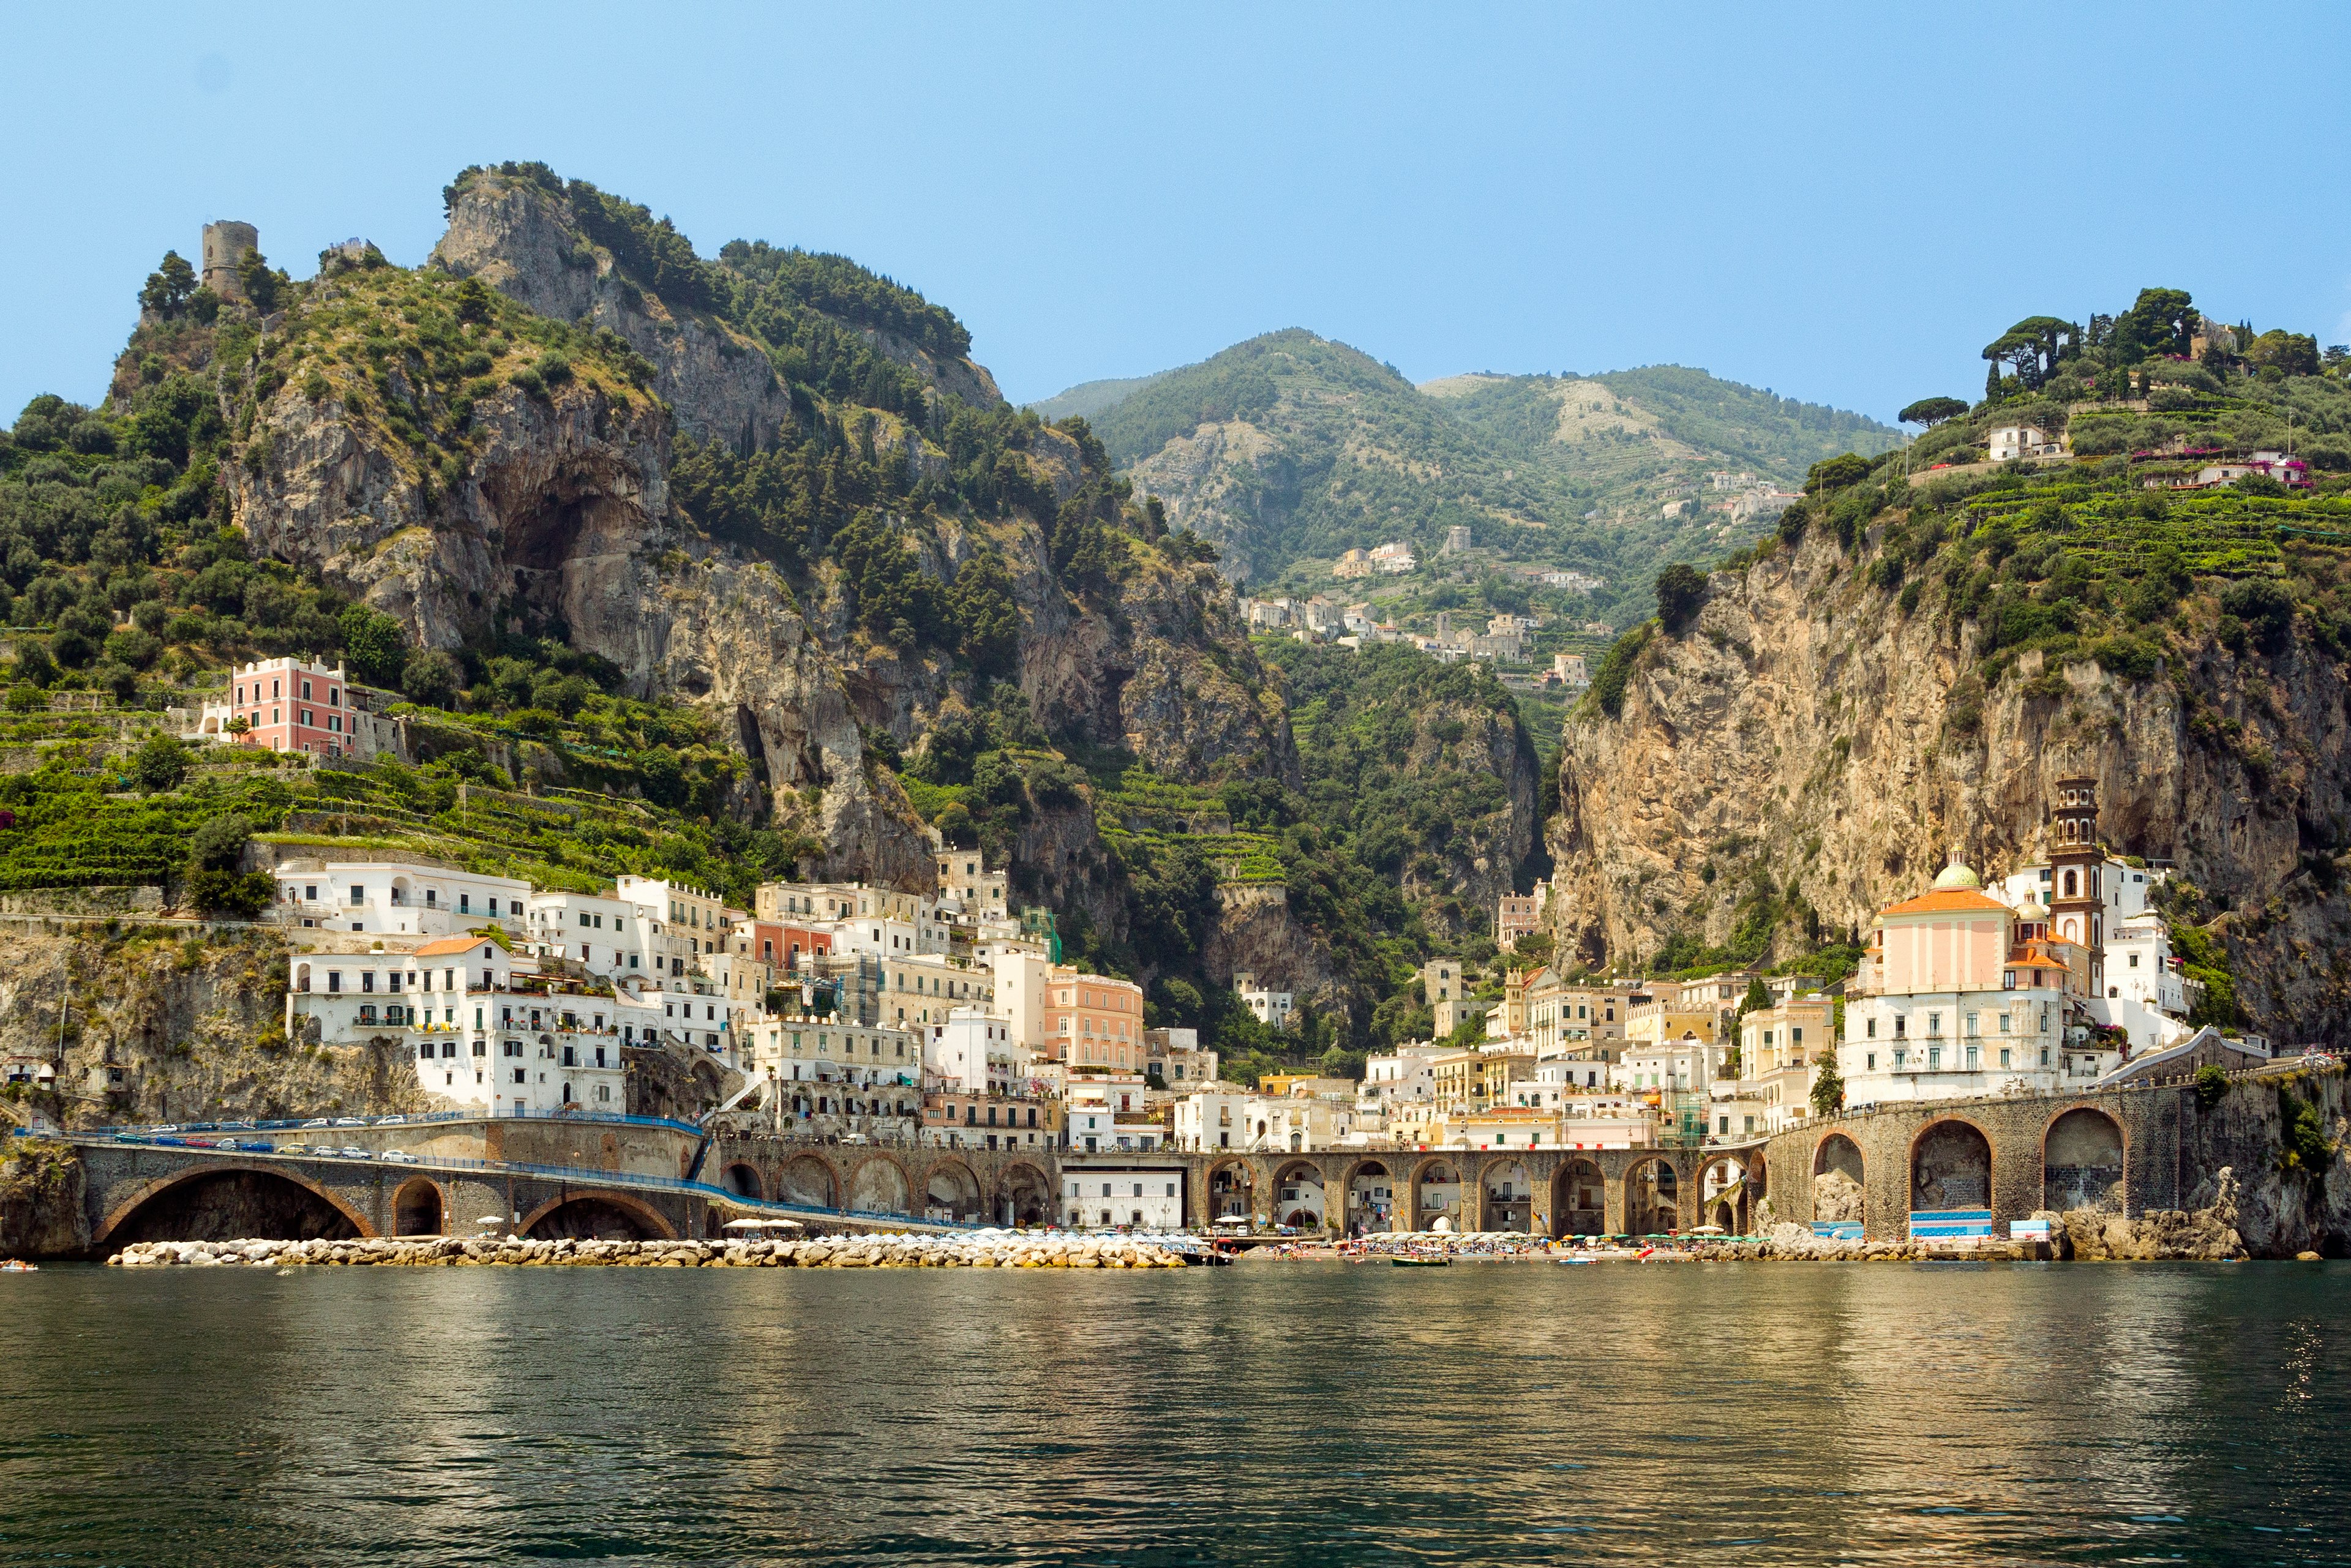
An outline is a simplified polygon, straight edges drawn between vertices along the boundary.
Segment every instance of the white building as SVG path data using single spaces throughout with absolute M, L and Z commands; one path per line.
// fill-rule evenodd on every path
M 1254 973 L 1242 971 L 1234 974 L 1233 986 L 1242 1003 L 1259 1022 L 1286 1030 L 1292 1022 L 1294 1011 L 1294 992 L 1258 986 Z
M 409 952 L 298 953 L 289 976 L 287 1029 L 298 1040 L 315 1023 L 321 1044 L 356 1044 L 390 1036 L 408 1046 L 420 1089 L 448 1107 L 496 1115 L 547 1113 L 569 1109 L 619 1113 L 625 1109 L 624 1079 L 613 999 L 589 992 L 530 988 L 502 945 L 488 938 L 465 936 L 424 942 Z
M 540 956 L 569 959 L 582 966 L 589 974 L 607 978 L 644 977 L 668 971 L 664 950 L 655 940 L 659 920 L 654 909 L 614 895 L 554 892 L 532 894 L 528 899 L 526 936 Z
M 2170 946 L 2168 924 L 2150 911 L 2107 924 L 2104 969 L 2107 994 L 2091 998 L 2090 1011 L 2102 1023 L 2126 1030 L 2134 1054 L 2169 1047 L 2193 1036 L 2186 1019 L 2198 998 L 2189 989 L 2198 983 L 2189 981 Z
M 1097 1167 L 1066 1174 L 1063 1182 L 1064 1222 L 1071 1228 L 1123 1228 L 1154 1230 L 1178 1230 L 1186 1225 L 1183 1195 L 1185 1174 L 1180 1168 L 1151 1167 L 1110 1170 Z
M 2120 1052 L 2101 1047 L 2077 1015 L 2084 1013 L 2089 958 L 2083 946 L 2047 935 L 2046 911 L 2028 904 L 2024 917 L 1982 892 L 1970 868 L 1956 863 L 1940 873 L 1930 892 L 1881 910 L 1865 959 L 1848 991 L 1839 1063 L 1848 1107 L 1902 1101 L 1979 1096 L 2011 1092 L 2049 1092 L 2089 1082 L 2120 1062 Z
M 692 967 L 689 960 L 705 952 L 724 951 L 732 923 L 722 901 L 713 893 L 674 881 L 624 875 L 616 880 L 615 894 L 619 900 L 643 907 L 656 922 L 665 921 L 671 943 L 670 973 L 680 976 Z
M 1218 1084 L 1177 1097 L 1174 1109 L 1174 1141 L 1178 1148 L 1195 1151 L 1248 1146 L 1247 1106 L 1256 1097 L 1253 1092 L 1233 1085 Z
M 520 880 L 472 873 L 443 863 L 421 860 L 373 861 L 297 858 L 282 862 L 271 871 L 277 885 L 276 918 L 289 926 L 381 936 L 443 936 L 493 924 L 518 936 L 528 932 L 526 904 L 532 888 Z
M 2026 458 L 2060 455 L 2064 449 L 2062 441 L 2053 440 L 2040 427 L 2029 425 L 2011 425 L 1995 428 L 1991 434 L 1989 444 L 1989 460 L 1997 463 Z
M 1376 1053 L 1366 1057 L 1365 1076 L 1358 1089 L 1357 1106 L 1359 1115 L 1369 1113 L 1391 1116 L 1400 1106 L 1433 1104 L 1436 1095 L 1434 1061 L 1441 1052 L 1432 1045 L 1405 1045 L 1390 1053 Z
M 1016 1080 L 1024 1077 L 1028 1055 L 1014 1043 L 1008 1020 L 977 1008 L 957 1008 L 949 1011 L 944 1020 L 929 1026 L 925 1036 L 922 1062 L 925 1071 L 950 1087 L 968 1092 L 1000 1095 L 1011 1093 Z

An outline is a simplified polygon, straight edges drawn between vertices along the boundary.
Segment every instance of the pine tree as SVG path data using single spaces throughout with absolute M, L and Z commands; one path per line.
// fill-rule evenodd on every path
M 1813 1109 L 1816 1116 L 1827 1117 L 1841 1110 L 1844 1102 L 1844 1085 L 1837 1063 L 1835 1052 L 1833 1046 L 1821 1053 L 1817 1060 L 1817 1069 L 1810 1097 Z
M 139 296 L 141 307 L 167 319 L 177 316 L 195 291 L 197 281 L 192 266 L 175 251 L 167 251 L 157 271 L 150 275 Z

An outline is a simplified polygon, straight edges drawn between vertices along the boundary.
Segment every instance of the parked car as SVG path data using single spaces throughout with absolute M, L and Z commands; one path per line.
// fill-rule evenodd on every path
M 183 1147 L 188 1146 L 185 1140 L 176 1137 L 167 1136 L 156 1137 L 153 1142 L 160 1145 Z
M 338 1151 L 343 1156 L 360 1159 L 365 1159 L 372 1157 L 371 1151 L 363 1148 L 346 1146 Z
M 365 1119 L 347 1116 L 335 1118 L 330 1124 L 337 1126 L 363 1126 L 367 1124 Z
M 373 1124 L 378 1126 L 398 1124 L 404 1124 L 408 1118 L 402 1114 L 393 1114 L 381 1117 L 376 1119 Z
M 239 1150 L 246 1153 L 272 1154 L 277 1152 L 274 1145 L 266 1142 L 259 1141 L 246 1141 L 234 1145 Z
M 388 1150 L 377 1156 L 383 1161 L 413 1165 L 420 1163 L 417 1156 L 400 1150 Z
M 277 1147 L 274 1152 L 286 1155 L 307 1155 L 312 1152 L 308 1145 L 297 1143 Z
M 251 1130 L 255 1125 L 251 1121 L 236 1120 L 222 1122 L 218 1124 L 221 1130 Z
M 327 1127 L 331 1124 L 329 1119 L 321 1117 L 308 1120 L 299 1124 L 304 1129 Z
M 178 1124 L 165 1124 L 156 1125 L 147 1130 L 152 1134 L 159 1134 L 177 1133 L 183 1130 Z

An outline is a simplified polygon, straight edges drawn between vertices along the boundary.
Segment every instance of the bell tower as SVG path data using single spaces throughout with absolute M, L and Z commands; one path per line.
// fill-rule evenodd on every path
M 2095 779 L 2069 778 L 2056 780 L 2051 821 L 2050 936 L 2082 946 L 2087 954 L 2089 988 L 2093 996 L 2104 996 L 2103 953 L 2105 903 L 2102 883 L 2105 855 L 2097 830 Z

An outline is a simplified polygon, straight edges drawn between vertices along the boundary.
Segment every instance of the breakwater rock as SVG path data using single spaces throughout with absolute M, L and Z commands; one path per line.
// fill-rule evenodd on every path
M 1185 1253 L 1159 1244 L 1122 1239 L 997 1233 L 968 1236 L 890 1234 L 790 1240 L 632 1240 L 431 1238 L 305 1240 L 159 1241 L 136 1244 L 107 1259 L 110 1267 L 319 1266 L 567 1266 L 913 1268 L 924 1267 L 1134 1269 L 1185 1267 L 1191 1260 Z

